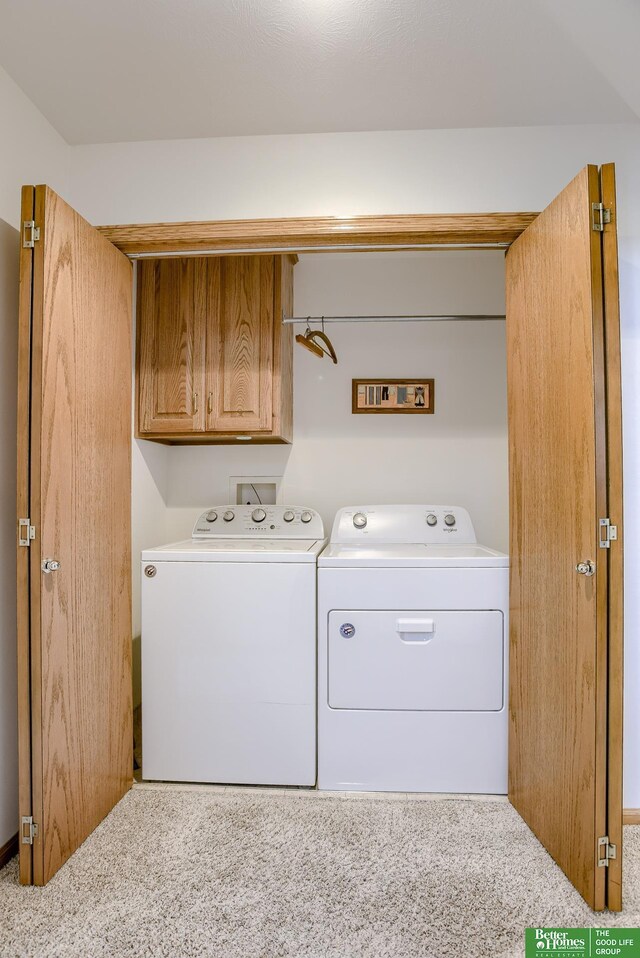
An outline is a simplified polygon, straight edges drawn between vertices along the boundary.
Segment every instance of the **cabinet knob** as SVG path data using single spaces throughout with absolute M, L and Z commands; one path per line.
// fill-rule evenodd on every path
M 193 392 L 193 411 L 192 415 L 194 416 L 197 415 L 198 411 L 198 396 L 197 392 Z

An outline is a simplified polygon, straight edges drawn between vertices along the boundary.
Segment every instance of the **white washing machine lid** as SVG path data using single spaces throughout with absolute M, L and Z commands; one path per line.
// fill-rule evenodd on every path
M 509 564 L 508 555 L 476 543 L 449 545 L 417 543 L 402 543 L 352 544 L 330 543 L 318 559 L 318 568 L 473 568 L 477 567 L 490 568 L 506 568 Z
M 142 562 L 274 562 L 283 563 L 306 562 L 315 563 L 319 554 L 326 543 L 326 539 L 233 539 L 217 538 L 205 540 L 191 539 L 144 550 L 141 556 Z

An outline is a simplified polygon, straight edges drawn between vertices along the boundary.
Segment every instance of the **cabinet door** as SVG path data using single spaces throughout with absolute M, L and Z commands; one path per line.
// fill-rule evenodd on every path
M 205 322 L 210 287 L 207 260 L 195 258 L 143 260 L 138 265 L 137 281 L 138 297 L 138 430 L 140 434 L 186 433 L 202 431 L 204 427 L 204 373 L 203 369 Z
M 211 282 L 209 286 L 218 302 L 208 315 L 207 346 L 207 431 L 226 432 L 271 432 L 273 427 L 273 343 L 275 258 L 271 256 L 224 257 L 215 261 L 219 269 L 219 282 Z

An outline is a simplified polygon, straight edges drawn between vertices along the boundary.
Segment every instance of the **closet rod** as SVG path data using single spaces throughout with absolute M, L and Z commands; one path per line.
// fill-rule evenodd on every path
M 337 316 L 297 316 L 289 317 L 283 316 L 282 321 L 284 325 L 299 323 L 302 324 L 307 323 L 322 324 L 320 323 L 382 322 L 463 321 L 506 320 L 505 314 L 453 314 L 449 315 L 433 314 L 424 314 L 420 315 L 359 315 Z
M 392 243 L 370 244 L 353 244 L 278 246 L 239 246 L 234 248 L 184 249 L 131 252 L 125 253 L 130 260 L 170 258 L 239 255 L 272 254 L 363 252 L 426 251 L 449 251 L 453 250 L 466 251 L 476 250 L 505 251 L 510 247 L 510 242 L 474 243 L 424 243 L 396 244 Z

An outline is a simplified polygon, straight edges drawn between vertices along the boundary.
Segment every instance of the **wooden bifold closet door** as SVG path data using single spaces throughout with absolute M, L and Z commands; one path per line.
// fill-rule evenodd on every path
M 586 168 L 514 241 L 506 256 L 511 572 L 509 798 L 592 908 L 621 908 L 622 840 L 622 494 L 615 184 L 613 166 Z M 46 187 L 24 187 L 22 218 L 40 229 L 39 240 L 28 227 L 21 252 L 18 447 L 18 516 L 24 520 L 18 552 L 18 622 L 20 815 L 25 819 L 20 856 L 21 881 L 44 884 L 126 792 L 132 779 L 130 475 L 132 269 L 126 257 Z M 290 439 L 290 413 L 272 418 L 290 384 L 290 329 L 277 356 L 264 330 L 292 301 L 278 298 L 278 284 L 290 281 L 291 264 L 269 281 L 264 264 L 232 267 L 223 302 L 199 303 L 200 282 L 185 265 L 140 265 L 140 281 L 163 291 L 161 272 L 176 269 L 195 298 L 188 307 L 172 298 L 170 324 L 160 330 L 163 354 L 173 357 L 148 396 L 152 431 L 172 420 L 180 434 L 207 428 L 268 430 Z M 214 355 L 206 356 L 207 332 L 195 317 L 219 312 L 223 318 Z M 255 364 L 282 368 L 284 385 L 269 388 L 246 372 Z M 249 321 L 245 305 L 249 293 L 263 302 L 258 321 Z M 235 359 L 234 376 L 225 371 L 225 351 Z M 619 537 L 605 542 L 606 521 Z M 207 270 L 220 270 L 219 261 L 209 260 Z
M 20 814 L 21 818 L 20 881 L 44 885 L 120 799 L 132 783 L 131 595 L 131 379 L 132 269 L 128 259 L 47 187 L 23 188 L 23 220 L 36 223 L 38 239 L 28 227 L 21 252 L 18 427 L 18 515 L 31 521 L 21 529 L 25 544 L 18 545 L 18 610 Z
M 622 664 L 621 452 L 619 347 L 613 167 L 586 167 L 513 243 L 506 256 L 511 588 L 510 602 L 509 795 L 511 802 L 592 908 L 621 908 L 622 826 L 621 768 Z M 606 519 L 618 529 L 618 539 L 606 542 Z

